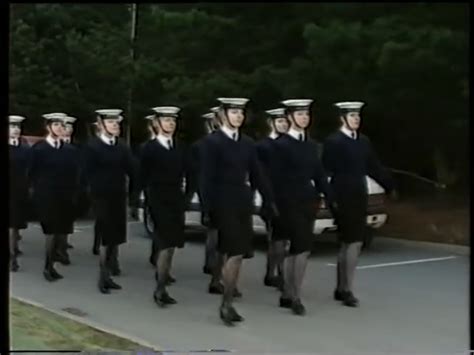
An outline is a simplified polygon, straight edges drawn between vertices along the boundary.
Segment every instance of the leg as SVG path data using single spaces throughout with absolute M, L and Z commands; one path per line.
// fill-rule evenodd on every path
M 281 290 L 283 290 L 284 284 L 284 277 L 283 273 L 285 254 L 286 253 L 285 246 L 286 241 L 275 241 L 274 250 L 275 263 L 277 271 L 277 283 L 276 287 L 277 287 Z
M 57 261 L 64 265 L 70 265 L 70 261 L 69 256 L 67 252 L 67 234 L 58 234 L 55 238 L 55 256 Z
M 154 300 L 161 308 L 168 304 L 175 304 L 177 300 L 175 300 L 169 296 L 166 290 L 167 279 L 171 265 L 173 253 L 172 250 L 174 248 L 168 248 L 159 251 L 158 256 L 157 263 L 156 278 L 157 282 L 156 289 L 154 293 Z
M 51 235 L 46 235 L 45 252 L 45 265 L 43 273 L 44 277 L 49 281 L 55 281 L 64 277 L 58 273 L 54 268 L 55 244 L 56 239 L 57 241 L 57 235 L 53 235 L 49 234 Z
M 296 257 L 293 255 L 288 255 L 284 261 L 284 285 L 281 297 L 280 298 L 280 307 L 286 308 L 290 308 L 295 293 L 294 286 L 295 280 L 294 282 L 294 277 L 295 261 Z
M 112 245 L 110 249 L 110 269 L 112 276 L 120 276 L 121 272 L 118 259 L 119 255 L 119 245 Z
M 170 284 L 176 282 L 176 280 L 171 274 L 172 260 L 174 255 L 175 249 L 176 248 L 171 248 L 169 252 L 168 257 L 169 258 L 168 263 L 167 280 L 167 284 Z
M 206 274 L 212 274 L 212 270 L 213 270 L 217 261 L 217 230 L 213 229 L 207 229 L 207 235 L 205 249 L 205 261 L 203 271 Z
M 212 270 L 212 276 L 208 292 L 212 294 L 223 294 L 223 284 L 221 283 L 222 275 L 222 271 L 225 259 L 224 255 L 218 252 L 216 252 L 216 262 Z
M 238 280 L 240 270 L 242 263 L 243 255 L 239 255 L 237 256 L 233 256 L 228 258 L 225 263 L 222 271 L 224 288 L 222 303 L 220 310 L 221 319 L 227 324 L 229 325 L 237 321 L 242 321 L 243 319 L 235 310 L 232 305 L 233 301 L 234 293 Z
M 18 256 L 23 254 L 23 253 L 19 248 L 19 242 L 22 238 L 20 235 L 19 230 L 15 228 L 11 230 L 13 231 L 15 238 L 15 255 Z
M 350 243 L 347 248 L 346 257 L 346 267 L 345 269 L 347 284 L 344 302 L 345 305 L 351 307 L 357 307 L 359 302 L 352 292 L 353 288 L 353 284 L 355 272 L 359 255 L 362 247 L 363 242 L 356 242 L 354 243 Z
M 10 271 L 14 272 L 18 271 L 19 267 L 17 260 L 16 245 L 17 247 L 17 236 L 15 232 L 15 229 L 11 228 L 9 230 L 9 243 L 10 263 Z
M 157 240 L 153 237 L 152 241 L 150 258 L 149 259 L 150 264 L 155 268 L 156 268 L 158 253 L 159 251 L 158 244 Z
M 347 290 L 347 275 L 345 271 L 347 268 L 347 250 L 348 244 L 342 242 L 338 256 L 337 269 L 337 284 L 335 296 L 336 299 L 340 298 L 339 295 Z
M 277 265 L 276 258 L 276 243 L 272 239 L 272 235 L 273 229 L 268 223 L 267 228 L 267 240 L 268 244 L 267 257 L 267 265 L 266 272 L 264 280 L 264 286 L 277 287 L 278 285 L 278 281 L 276 277 L 275 278 L 275 273 Z
M 294 288 L 293 303 L 292 308 L 294 313 L 300 315 L 304 315 L 305 311 L 304 307 L 301 302 L 301 292 L 302 286 L 310 252 L 308 251 L 296 255 L 294 265 Z
M 108 281 L 110 280 L 110 271 L 109 271 L 107 259 L 108 259 L 108 250 L 107 246 L 103 246 L 98 250 L 100 251 L 99 256 L 99 260 L 100 272 L 98 285 L 100 292 L 105 294 L 109 294 L 110 292 L 108 285 Z
M 94 236 L 93 249 L 93 254 L 95 255 L 99 255 L 100 253 L 100 244 L 101 242 L 99 233 L 98 222 L 96 221 L 94 225 Z

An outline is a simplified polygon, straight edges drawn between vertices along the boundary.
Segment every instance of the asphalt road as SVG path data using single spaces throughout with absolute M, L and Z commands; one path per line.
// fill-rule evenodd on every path
M 84 318 L 122 333 L 143 339 L 163 350 L 187 351 L 213 349 L 236 350 L 244 352 L 272 352 L 332 354 L 460 354 L 468 350 L 469 338 L 468 322 L 469 257 L 458 250 L 410 242 L 401 242 L 384 238 L 376 239 L 371 249 L 362 253 L 357 274 L 355 294 L 361 301 L 360 307 L 355 309 L 345 307 L 332 299 L 336 270 L 334 266 L 337 249 L 334 241 L 316 242 L 306 276 L 303 292 L 303 301 L 309 313 L 304 317 L 293 316 L 290 311 L 277 307 L 279 294 L 276 290 L 263 286 L 265 260 L 263 242 L 258 242 L 255 257 L 245 261 L 239 285 L 244 296 L 235 306 L 247 321 L 233 328 L 223 326 L 218 316 L 219 296 L 206 294 L 208 277 L 202 273 L 203 253 L 203 236 L 191 234 L 185 248 L 177 251 L 173 267 L 173 274 L 179 281 L 168 290 L 180 303 L 167 309 L 159 309 L 151 299 L 154 286 L 153 268 L 148 263 L 150 240 L 143 237 L 143 226 L 138 222 L 129 223 L 129 242 L 121 247 L 120 256 L 123 275 L 115 279 L 124 289 L 105 296 L 97 291 L 98 258 L 91 253 L 92 239 L 92 221 L 83 221 L 76 224 L 77 231 L 70 239 L 75 248 L 70 251 L 72 266 L 56 266 L 65 279 L 50 284 L 41 276 L 44 260 L 44 239 L 38 225 L 32 224 L 23 234 L 21 245 L 24 255 L 20 258 L 21 270 L 13 275 L 11 286 L 13 295 L 42 304 L 53 310 L 72 308 L 79 310 Z

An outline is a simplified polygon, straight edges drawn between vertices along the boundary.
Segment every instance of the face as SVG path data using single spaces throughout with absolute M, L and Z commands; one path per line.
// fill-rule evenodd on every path
M 118 120 L 116 119 L 103 119 L 102 122 L 107 133 L 111 134 L 112 136 L 117 137 L 120 135 L 120 125 Z
M 230 108 L 227 111 L 228 122 L 230 123 L 232 127 L 238 128 L 242 126 L 243 123 L 245 118 L 245 114 L 243 109 Z
M 360 120 L 361 122 L 360 114 L 357 112 L 350 112 L 345 115 L 345 121 L 343 118 L 343 123 L 346 127 L 347 128 L 354 131 L 358 130 L 360 126 Z
M 74 128 L 72 124 L 66 124 L 64 130 L 64 137 L 67 138 L 71 137 L 74 131 Z
M 59 137 L 63 137 L 64 135 L 65 130 L 65 126 L 63 122 L 60 122 L 56 121 L 49 124 L 48 123 L 47 129 L 49 134 L 53 136 Z
M 9 137 L 13 139 L 16 139 L 20 137 L 21 131 L 21 126 L 18 124 L 9 124 Z
M 176 130 L 177 125 L 176 118 L 174 117 L 160 117 L 161 118 L 158 118 L 160 125 L 161 123 L 161 128 L 157 123 L 158 129 L 159 129 L 161 133 L 168 135 L 173 135 Z
M 278 118 L 274 120 L 274 125 L 276 132 L 280 134 L 285 133 L 288 131 L 289 127 L 289 123 L 287 119 L 285 118 Z
M 299 111 L 294 111 L 292 115 L 295 123 L 300 127 L 300 128 L 305 129 L 308 127 L 310 120 L 309 110 L 297 110 Z

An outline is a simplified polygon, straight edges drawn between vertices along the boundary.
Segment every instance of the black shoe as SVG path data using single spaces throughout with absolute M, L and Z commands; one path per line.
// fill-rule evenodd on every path
M 279 302 L 279 307 L 286 308 L 290 309 L 292 306 L 292 300 L 289 298 L 284 298 L 280 297 Z
M 53 268 L 55 267 L 51 267 L 50 270 L 50 274 L 56 279 L 63 279 L 64 277 L 56 271 L 57 270 Z
M 221 306 L 220 309 L 220 317 L 224 323 L 228 326 L 234 326 L 232 314 L 229 308 L 230 307 L 225 307 Z
M 304 306 L 302 304 L 300 300 L 295 300 L 297 301 L 293 301 L 291 308 L 294 314 L 302 316 L 306 314 L 306 310 Z
M 213 294 L 217 294 L 222 295 L 224 290 L 223 284 L 219 283 L 212 282 L 209 284 L 208 293 Z
M 105 286 L 109 289 L 121 290 L 122 288 L 119 284 L 115 283 L 112 279 L 109 279 L 105 281 Z
M 73 249 L 74 248 L 72 244 L 68 243 L 67 244 L 67 249 Z
M 350 292 L 346 292 L 345 295 L 344 299 L 342 301 L 345 306 L 352 307 L 358 307 L 359 305 L 359 300 L 349 291 Z
M 17 272 L 19 269 L 19 265 L 16 259 L 13 259 L 10 263 L 10 271 L 13 272 Z
M 54 257 L 54 261 L 56 261 L 62 264 L 63 265 L 70 265 L 71 263 L 70 259 L 68 255 L 62 255 L 58 254 Z
M 345 296 L 345 291 L 339 291 L 337 288 L 334 292 L 334 299 L 338 301 L 343 301 Z
M 15 256 L 19 256 L 23 255 L 23 253 L 17 246 L 15 249 Z
M 46 280 L 50 282 L 53 282 L 59 280 L 52 275 L 50 270 L 45 269 L 43 272 L 43 275 Z
M 168 275 L 166 281 L 166 283 L 167 285 L 172 284 L 176 282 L 176 279 L 170 275 Z
M 279 285 L 279 281 L 278 277 L 274 277 L 267 275 L 265 275 L 264 281 L 264 285 L 270 287 L 278 287 Z
M 169 304 L 169 305 L 173 304 L 177 304 L 177 301 L 173 298 L 166 292 L 164 292 L 161 297 L 161 301 L 165 304 Z
M 230 314 L 231 312 L 232 321 L 235 322 L 240 322 L 244 321 L 244 318 L 238 314 L 234 307 L 231 306 L 229 309 Z
M 103 280 L 99 280 L 98 285 L 98 287 L 101 293 L 104 294 L 109 294 L 111 293 L 109 288 L 107 286 L 106 282 Z
M 236 287 L 234 290 L 233 297 L 236 298 L 242 298 L 243 295 L 242 294 Z
M 203 273 L 209 275 L 213 274 L 212 273 L 212 269 L 209 266 L 205 265 L 203 267 Z
M 163 301 L 160 295 L 156 290 L 153 294 L 153 297 L 154 301 L 158 306 L 163 308 L 166 304 Z
M 111 268 L 111 275 L 114 276 L 120 276 L 121 274 L 121 269 L 118 267 L 113 267 L 115 268 Z

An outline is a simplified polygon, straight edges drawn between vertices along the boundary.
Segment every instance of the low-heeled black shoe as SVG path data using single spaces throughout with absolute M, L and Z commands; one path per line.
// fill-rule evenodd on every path
M 237 288 L 235 288 L 233 293 L 233 297 L 236 298 L 242 298 L 243 295 L 242 294 Z
M 122 289 L 121 285 L 120 285 L 116 283 L 111 279 L 108 279 L 105 283 L 106 287 L 110 289 L 120 290 Z
M 176 282 L 176 280 L 173 276 L 169 275 L 168 274 L 166 281 L 166 283 L 169 284 L 167 285 L 172 284 Z
M 58 280 L 58 278 L 55 278 L 52 274 L 50 270 L 45 269 L 43 272 L 43 275 L 46 280 L 50 282 L 53 282 Z
M 165 304 L 170 304 L 168 305 L 177 304 L 177 301 L 173 298 L 166 292 L 164 292 L 161 297 L 162 302 Z
M 229 312 L 231 313 L 231 317 L 233 322 L 240 322 L 244 321 L 244 318 L 240 315 L 237 312 L 233 306 L 229 307 Z
M 107 285 L 105 281 L 101 280 L 99 280 L 98 285 L 99 291 L 103 294 L 109 294 L 111 293 L 110 290 Z
M 279 302 L 279 307 L 286 308 L 290 309 L 292 305 L 292 300 L 289 298 L 284 298 L 280 297 Z
M 217 294 L 222 295 L 224 290 L 224 288 L 222 284 L 220 283 L 212 283 L 212 282 L 209 284 L 208 293 L 213 294 Z
M 264 278 L 264 285 L 270 287 L 277 287 L 279 286 L 279 282 L 278 277 L 274 277 L 266 275 Z
M 208 265 L 204 265 L 202 270 L 204 274 L 210 275 L 212 274 L 212 270 Z
M 334 292 L 334 299 L 338 301 L 343 301 L 345 297 L 345 291 L 340 291 L 336 289 Z
M 302 316 L 306 314 L 306 310 L 300 300 L 297 300 L 293 301 L 291 308 L 294 314 Z
M 223 322 L 228 326 L 234 326 L 232 314 L 229 308 L 221 306 L 220 309 L 220 317 Z
M 64 277 L 60 274 L 57 272 L 57 270 L 52 267 L 50 270 L 50 273 L 54 278 L 60 280 L 58 279 L 63 279 Z
M 351 293 L 353 292 L 347 292 L 345 295 L 344 299 L 342 301 L 345 306 L 352 307 L 358 307 L 359 305 L 359 300 Z

